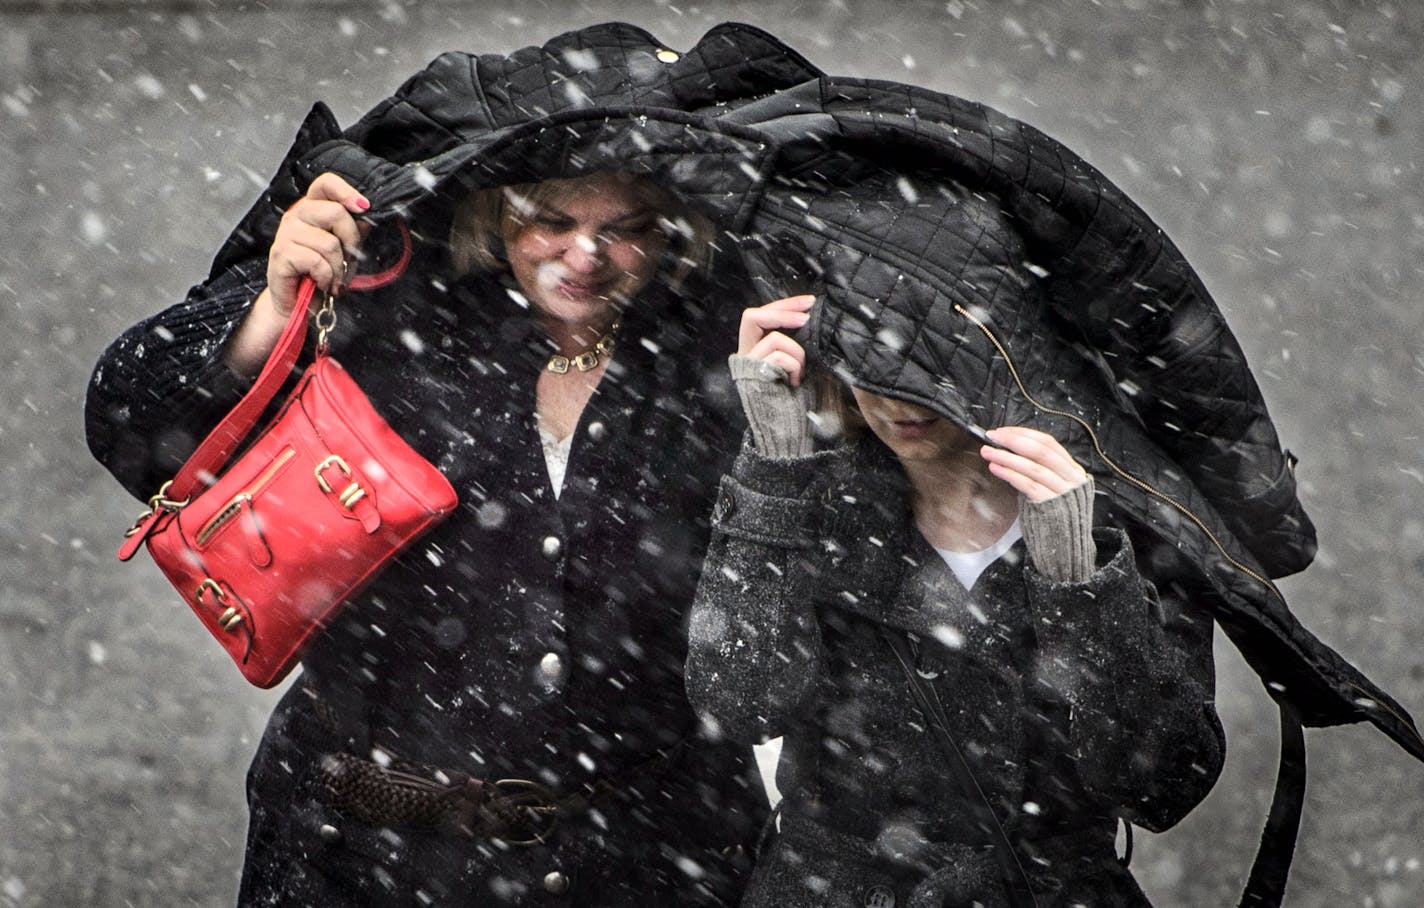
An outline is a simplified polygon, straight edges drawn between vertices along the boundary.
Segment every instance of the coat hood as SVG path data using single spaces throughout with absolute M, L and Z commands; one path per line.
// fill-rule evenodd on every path
M 575 31 L 508 55 L 443 54 L 345 132 L 320 103 L 307 118 L 270 187 L 218 254 L 213 273 L 264 253 L 282 212 L 321 171 L 336 171 L 368 194 L 376 223 L 400 219 L 419 227 L 477 188 L 613 169 L 648 175 L 711 217 L 721 232 L 722 265 L 749 279 L 753 300 L 810 290 L 822 298 L 804 335 L 810 353 L 866 389 L 919 402 L 972 429 L 1019 422 L 1053 432 L 1094 473 L 1110 519 L 1128 529 L 1147 577 L 1184 586 L 1233 639 L 1276 699 L 1292 704 L 1312 726 L 1369 720 L 1422 760 L 1424 744 L 1402 707 L 1299 624 L 1271 580 L 1307 567 L 1315 551 L 1314 529 L 1297 499 L 1292 468 L 1240 347 L 1196 273 L 1153 221 L 1106 178 L 1055 140 L 984 105 L 894 82 L 830 77 L 772 36 L 747 24 L 719 24 L 688 51 L 675 52 L 635 25 L 611 23 Z

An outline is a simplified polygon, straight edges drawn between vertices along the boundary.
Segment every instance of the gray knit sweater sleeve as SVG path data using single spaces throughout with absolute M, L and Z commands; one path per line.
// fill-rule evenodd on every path
M 1037 503 L 1021 497 L 1019 510 L 1021 526 L 1031 561 L 1040 574 L 1054 581 L 1082 583 L 1088 580 L 1094 571 L 1097 557 L 1092 532 L 1094 485 L 1090 475 L 1085 482 L 1052 498 Z
M 805 387 L 791 388 L 787 372 L 779 366 L 763 360 L 734 353 L 729 359 L 729 366 L 747 417 L 756 450 L 764 457 L 781 460 L 805 456 L 813 452 L 814 443 L 808 418 L 809 398 Z

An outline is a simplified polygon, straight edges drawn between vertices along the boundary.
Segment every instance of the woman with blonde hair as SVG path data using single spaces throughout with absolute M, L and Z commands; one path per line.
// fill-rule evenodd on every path
M 341 294 L 350 263 L 369 253 L 368 198 L 335 173 L 321 174 L 281 217 L 266 261 L 244 263 L 195 288 L 187 301 L 137 325 L 107 350 L 96 371 L 87 409 L 94 453 L 136 492 L 152 484 L 240 395 L 282 332 L 303 276 L 340 295 L 341 326 L 331 349 L 395 429 L 449 478 L 461 497 L 459 512 L 395 561 L 324 633 L 274 713 L 249 774 L 250 827 L 240 902 L 245 905 L 541 904 L 642 905 L 650 898 L 685 904 L 731 904 L 737 899 L 742 860 L 766 807 L 745 777 L 745 750 L 703 737 L 683 693 L 684 619 L 706 539 L 704 514 L 738 428 L 706 393 L 719 310 L 706 305 L 707 220 L 647 177 L 603 170 L 468 193 L 446 221 L 431 213 L 413 224 L 414 250 L 405 276 L 380 292 Z M 129 443 L 137 437 L 159 442 L 141 451 Z

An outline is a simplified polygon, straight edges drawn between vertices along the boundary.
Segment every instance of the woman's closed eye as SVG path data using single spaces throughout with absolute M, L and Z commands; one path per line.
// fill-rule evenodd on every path
M 603 227 L 598 234 L 601 238 L 614 242 L 619 241 L 637 240 L 646 236 L 656 226 L 657 218 L 651 214 L 641 214 L 632 218 L 616 221 Z
M 554 213 L 538 213 L 532 219 L 533 224 L 543 230 L 555 233 L 567 232 L 574 229 L 578 225 L 572 218 Z
M 649 212 L 637 212 L 600 226 L 594 231 L 594 235 L 602 239 L 613 241 L 637 239 L 647 235 L 657 223 L 656 214 Z M 534 214 L 531 219 L 533 225 L 545 231 L 556 233 L 563 233 L 577 230 L 581 227 L 579 221 L 573 217 L 556 211 L 545 210 Z

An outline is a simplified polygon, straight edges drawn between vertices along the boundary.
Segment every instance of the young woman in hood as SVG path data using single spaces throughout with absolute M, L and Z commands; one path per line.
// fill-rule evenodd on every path
M 603 170 L 586 176 L 475 192 L 444 221 L 414 224 L 414 260 L 405 276 L 381 291 L 341 296 L 334 354 L 397 431 L 448 476 L 462 498 L 459 512 L 397 560 L 325 631 L 275 711 L 248 775 L 250 825 L 239 904 L 286 906 L 735 904 L 765 810 L 744 747 L 704 740 L 684 693 L 685 622 L 706 538 L 705 514 L 741 429 L 702 392 L 730 346 L 730 318 L 703 304 L 708 229 L 698 216 L 648 179 Z M 172 469 L 235 401 L 263 365 L 292 310 L 298 282 L 306 275 L 338 294 L 367 237 L 363 195 L 335 174 L 323 174 L 282 217 L 268 254 L 194 289 L 187 301 L 140 324 L 111 346 L 96 369 L 88 410 L 90 446 L 130 488 L 139 491 Z
M 801 295 L 746 311 L 732 368 L 750 424 L 750 437 L 718 496 L 712 542 L 694 607 L 687 672 L 689 696 L 712 727 L 738 741 L 784 738 L 776 782 L 784 797 L 743 904 L 758 906 L 1148 905 L 1114 848 L 1120 820 L 1158 831 L 1175 823 L 1210 790 L 1221 765 L 1224 739 L 1214 710 L 1210 626 L 1185 624 L 1140 574 L 1124 532 L 1094 523 L 1092 479 L 1054 437 L 1021 425 L 974 433 L 930 408 L 858 387 L 853 373 L 807 381 L 806 353 L 792 334 L 806 323 L 815 298 Z M 838 444 L 817 451 L 817 435 L 839 426 Z M 813 383 L 831 390 L 817 405 L 806 391 Z

